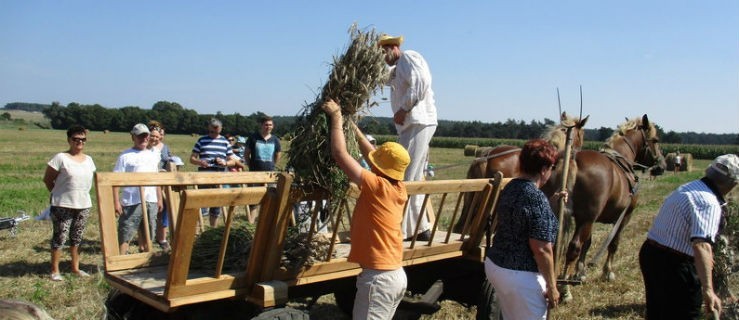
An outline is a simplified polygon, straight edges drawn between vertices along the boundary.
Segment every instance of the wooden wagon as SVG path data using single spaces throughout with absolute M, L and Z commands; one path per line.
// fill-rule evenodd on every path
M 332 222 L 327 235 L 332 240 L 329 252 L 321 261 L 294 269 L 288 269 L 280 264 L 288 228 L 294 222 L 293 207 L 302 201 L 325 199 L 323 192 L 307 191 L 293 184 L 293 176 L 274 172 L 214 173 L 174 172 L 162 173 L 120 173 L 98 172 L 95 177 L 104 265 L 104 276 L 107 282 L 126 296 L 166 314 L 171 314 L 213 301 L 246 301 L 257 310 L 256 315 L 265 310 L 277 313 L 289 299 L 335 293 L 339 305 L 350 310 L 353 301 L 354 281 L 361 270 L 359 265 L 347 261 L 346 254 L 351 243 L 340 237 L 340 233 L 347 230 L 354 199 L 358 194 L 356 187 L 349 189 L 347 198 L 333 203 L 340 203 L 331 216 Z M 407 183 L 408 195 L 425 195 L 424 206 L 431 208 L 435 215 L 431 239 L 427 241 L 404 241 L 403 263 L 409 280 L 409 291 L 425 295 L 421 299 L 407 300 L 407 304 L 417 303 L 421 311 L 432 312 L 437 298 L 453 299 L 468 304 L 475 304 L 485 281 L 483 267 L 485 226 L 496 203 L 502 178 L 489 179 L 424 181 Z M 172 252 L 152 251 L 129 254 L 119 253 L 113 199 L 114 188 L 125 186 L 159 186 L 163 188 L 170 214 Z M 224 207 L 225 223 L 223 239 L 227 239 L 237 212 L 234 207 L 259 206 L 254 236 L 245 269 L 233 271 L 224 268 L 227 240 L 221 241 L 217 265 L 209 270 L 191 269 L 194 246 L 202 225 L 201 207 Z M 461 233 L 446 232 L 459 220 L 464 195 L 474 195 L 475 211 L 468 214 Z M 307 237 L 311 240 L 317 233 L 315 226 L 319 210 L 313 210 Z M 232 185 L 228 188 L 197 189 L 199 185 Z M 152 249 L 150 234 L 138 241 L 147 242 Z

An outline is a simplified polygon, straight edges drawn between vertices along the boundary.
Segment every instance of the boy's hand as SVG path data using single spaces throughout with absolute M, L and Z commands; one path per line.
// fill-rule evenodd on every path
M 322 105 L 322 109 L 330 116 L 334 116 L 336 114 L 340 115 L 341 111 L 340 106 L 331 99 L 329 99 Z

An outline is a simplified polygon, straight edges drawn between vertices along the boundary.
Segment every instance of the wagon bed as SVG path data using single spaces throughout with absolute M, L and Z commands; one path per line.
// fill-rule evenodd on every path
M 359 193 L 356 187 L 349 190 L 331 216 L 333 223 L 329 232 L 332 244 L 327 257 L 311 265 L 289 270 L 280 265 L 288 226 L 295 223 L 292 207 L 300 201 L 325 199 L 325 194 L 318 192 L 307 192 L 294 186 L 291 175 L 276 172 L 258 173 L 197 173 L 179 172 L 148 174 L 143 173 L 100 173 L 95 174 L 106 281 L 113 287 L 166 313 L 181 306 L 208 301 L 232 298 L 243 298 L 263 308 L 283 304 L 294 289 L 354 277 L 362 271 L 358 264 L 346 261 L 351 243 L 338 241 L 342 223 L 347 232 L 352 203 Z M 494 206 L 500 186 L 500 179 L 476 179 L 472 180 L 449 180 L 406 183 L 409 195 L 426 195 L 424 205 L 436 214 L 433 225 L 433 239 L 429 241 L 404 241 L 403 265 L 407 267 L 448 259 L 463 259 L 481 262 L 483 257 L 481 245 L 484 224 Z M 169 210 L 172 245 L 172 253 L 146 252 L 122 255 L 118 252 L 116 224 L 112 195 L 114 186 L 163 186 L 168 207 L 178 210 Z M 259 214 L 246 268 L 240 271 L 224 270 L 225 244 L 221 242 L 219 260 L 214 269 L 190 269 L 194 243 L 203 223 L 199 208 L 225 206 L 225 233 L 230 232 L 236 208 L 259 205 Z M 447 233 L 459 219 L 464 196 L 470 197 L 475 205 L 468 215 L 461 233 Z M 249 185 L 252 187 L 201 189 L 195 186 L 206 185 Z M 318 211 L 313 209 L 309 239 L 316 234 L 315 222 Z M 151 249 L 151 234 L 140 240 L 148 243 Z

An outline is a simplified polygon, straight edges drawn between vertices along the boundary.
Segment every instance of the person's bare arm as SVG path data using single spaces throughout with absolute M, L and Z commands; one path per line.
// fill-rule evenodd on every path
M 59 173 L 60 172 L 50 166 L 47 165 L 43 180 L 49 192 L 53 190 L 55 183 L 55 181 Z
M 722 308 L 720 298 L 715 293 L 713 289 L 712 275 L 713 263 L 713 254 L 711 246 L 708 242 L 696 240 L 691 243 L 694 251 L 694 262 L 701 286 L 705 309 L 707 318 L 711 319 L 714 313 L 720 314 Z
M 192 152 L 190 158 L 190 163 L 197 166 L 205 168 L 209 165 L 208 164 L 205 160 L 201 160 L 199 154 L 194 152 Z
M 323 110 L 327 113 L 329 120 L 329 127 L 331 151 L 333 158 L 337 164 L 347 175 L 351 181 L 361 186 L 361 176 L 363 168 L 361 166 L 348 152 L 346 148 L 346 142 L 343 130 L 343 118 L 341 112 L 341 108 L 334 101 L 329 99 L 322 106 Z
M 533 254 L 539 270 L 546 282 L 546 292 L 545 292 L 549 308 L 553 308 L 557 307 L 560 297 L 556 284 L 555 269 L 553 259 L 553 247 L 552 243 L 534 239 L 529 239 L 529 246 Z

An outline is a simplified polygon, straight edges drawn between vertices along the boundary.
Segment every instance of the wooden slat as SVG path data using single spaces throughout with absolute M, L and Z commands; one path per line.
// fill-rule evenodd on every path
M 247 187 L 245 188 L 204 189 L 192 190 L 186 190 L 182 193 L 188 197 L 184 209 L 201 208 L 223 206 L 233 206 L 252 205 L 259 204 L 262 200 L 267 191 L 267 187 Z
M 180 172 L 144 173 L 135 173 L 127 172 L 123 173 L 107 172 L 100 172 L 95 175 L 99 186 L 103 187 L 108 186 L 150 186 L 183 185 L 209 185 L 232 184 L 244 184 L 275 183 L 279 174 L 278 172 Z
M 104 257 L 110 257 L 118 254 L 119 248 L 117 236 L 117 219 L 115 215 L 115 210 L 112 187 L 101 185 L 99 182 L 100 173 L 95 172 L 96 194 L 98 203 L 99 223 L 101 242 L 101 248 Z M 107 259 L 104 259 L 104 266 L 107 271 L 108 267 Z
M 406 188 L 409 195 L 424 194 L 458 193 L 459 192 L 471 192 L 480 191 L 489 183 L 488 179 L 466 179 L 462 180 L 444 180 L 422 181 L 411 181 L 405 182 Z

